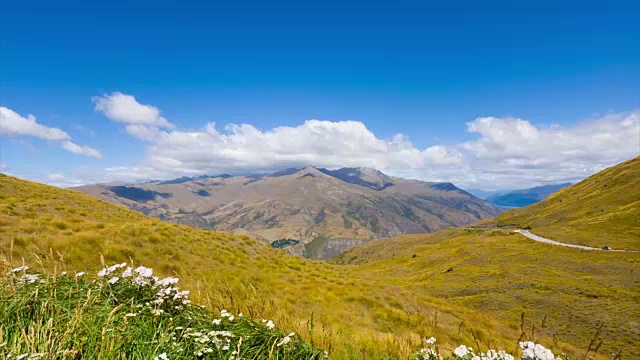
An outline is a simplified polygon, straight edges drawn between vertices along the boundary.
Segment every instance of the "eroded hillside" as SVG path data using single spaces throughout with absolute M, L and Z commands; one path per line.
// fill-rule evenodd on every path
M 376 170 L 364 168 L 343 168 L 334 171 L 310 167 L 302 169 L 290 169 L 263 176 L 222 176 L 177 179 L 136 186 L 118 186 L 96 185 L 84 186 L 76 189 L 99 198 L 168 221 L 200 228 L 227 231 L 249 236 L 285 249 L 291 253 L 314 258 L 330 258 L 352 247 L 367 241 L 409 233 L 428 233 L 472 223 L 495 216 L 500 212 L 498 208 L 448 183 L 432 183 L 390 177 Z

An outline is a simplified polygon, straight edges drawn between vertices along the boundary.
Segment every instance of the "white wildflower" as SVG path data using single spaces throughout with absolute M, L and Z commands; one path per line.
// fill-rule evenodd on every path
M 265 326 L 269 329 L 274 329 L 275 327 L 275 325 L 273 321 L 272 320 L 268 320 L 268 321 L 263 320 L 263 322 L 266 322 Z
M 18 279 L 26 283 L 32 283 L 36 282 L 39 278 L 39 275 L 37 274 L 24 274 L 23 276 Z
M 79 272 L 75 274 L 75 277 L 81 277 L 85 275 L 87 273 L 83 272 Z
M 214 325 L 220 325 L 222 320 L 220 319 L 214 319 L 213 322 Z
M 525 342 L 521 342 L 520 346 L 522 349 L 522 360 L 555 360 L 555 357 L 551 351 L 540 344 L 536 344 L 530 341 Z
M 122 274 L 123 279 L 124 278 L 127 278 L 132 276 L 132 269 L 131 267 L 127 267 Z
M 292 341 L 292 337 L 295 336 L 295 333 L 291 333 L 286 336 L 279 342 L 278 342 L 276 346 L 279 347 L 283 345 L 285 345 Z
M 30 268 L 27 266 L 20 266 L 22 267 L 17 267 L 13 269 L 12 269 L 10 273 L 15 274 L 15 273 L 28 270 Z
M 64 271 L 60 273 L 60 276 L 64 276 L 68 274 L 66 273 L 68 272 Z
M 110 278 L 108 281 L 109 284 L 115 284 L 119 281 L 119 277 L 115 276 L 115 277 Z
M 437 354 L 434 349 L 428 348 L 422 348 L 415 354 L 415 358 L 418 360 L 425 360 L 440 359 L 437 355 Z
M 106 268 L 105 268 L 101 270 L 97 273 L 98 278 L 99 277 L 103 277 L 107 275 L 108 273 Z
M 179 282 L 179 279 L 174 277 L 168 277 L 157 281 L 156 284 L 157 285 L 162 287 L 166 287 L 172 285 L 173 285 Z
M 454 348 L 453 354 L 458 357 L 462 358 L 466 357 L 469 353 L 473 353 L 472 349 L 464 345 L 460 345 L 460 346 L 455 349 Z
M 152 309 L 151 312 L 154 316 L 159 316 L 163 313 L 165 312 L 161 309 Z
M 168 358 L 166 353 L 167 352 L 163 353 L 155 357 L 154 360 L 168 360 Z
M 430 345 L 434 344 L 436 343 L 436 339 L 435 337 L 431 337 L 427 339 L 426 338 L 425 342 Z
M 132 281 L 133 284 L 141 287 L 150 284 L 154 278 L 153 275 L 153 271 L 152 269 L 141 266 L 137 268 L 134 271 L 137 275 Z

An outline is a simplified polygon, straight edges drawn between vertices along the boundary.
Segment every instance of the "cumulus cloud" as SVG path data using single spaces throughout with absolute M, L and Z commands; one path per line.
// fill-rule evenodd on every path
M 71 142 L 71 136 L 63 130 L 56 128 L 43 125 L 37 122 L 36 118 L 32 115 L 28 115 L 24 117 L 9 108 L 4 107 L 0 107 L 0 133 L 12 136 L 31 136 L 40 138 L 46 140 L 59 141 L 63 149 L 76 154 L 101 158 L 103 157 L 98 150 L 89 147 L 77 145 Z
M 69 140 L 71 135 L 57 128 L 48 127 L 38 123 L 33 115 L 29 115 L 25 118 L 14 111 L 5 107 L 0 107 L 0 132 L 9 135 L 24 135 L 38 137 L 47 140 Z
M 145 160 L 134 166 L 122 166 L 105 169 L 102 175 L 110 181 L 115 180 L 152 178 L 156 179 L 199 174 L 265 172 L 291 167 L 317 166 L 331 168 L 344 167 L 370 167 L 379 169 L 393 175 L 432 181 L 450 181 L 463 186 L 475 186 L 488 189 L 521 186 L 529 186 L 562 181 L 577 181 L 607 167 L 640 154 L 640 111 L 625 113 L 613 113 L 569 126 L 541 126 L 526 120 L 508 117 L 480 117 L 467 123 L 467 131 L 477 137 L 473 141 L 455 144 L 439 144 L 424 148 L 417 148 L 406 135 L 398 134 L 388 139 L 380 139 L 362 122 L 346 121 L 308 120 L 297 126 L 285 126 L 262 130 L 248 124 L 230 124 L 219 130 L 213 122 L 198 130 L 176 129 L 170 122 L 160 116 L 160 110 L 152 105 L 140 105 L 133 96 L 115 93 L 94 99 L 96 109 L 115 121 L 127 124 L 126 131 L 134 137 L 148 141 Z
M 463 159 L 457 150 L 440 147 L 434 147 L 423 150 L 416 148 L 406 136 L 398 135 L 388 140 L 378 138 L 362 122 L 350 121 L 339 121 L 309 120 L 296 127 L 285 126 L 263 131 L 249 124 L 232 124 L 225 127 L 223 133 L 217 130 L 215 124 L 211 123 L 199 131 L 179 131 L 161 132 L 147 149 L 150 164 L 154 167 L 175 170 L 183 173 L 268 171 L 289 167 L 302 167 L 311 165 L 332 168 L 346 166 L 362 166 L 380 169 L 407 168 L 421 168 L 431 166 L 459 164 Z
M 138 125 L 128 125 L 125 129 L 130 135 L 143 140 L 152 141 L 160 134 L 160 130 L 156 126 Z
M 479 135 L 478 139 L 460 145 L 466 153 L 465 161 L 470 167 L 474 182 L 498 186 L 525 182 L 536 184 L 563 181 L 577 181 L 607 167 L 640 155 L 640 110 L 626 113 L 616 113 L 578 123 L 572 126 L 560 126 L 556 125 L 548 127 L 536 126 L 523 119 L 484 117 L 475 119 L 467 124 L 468 131 Z
M 100 159 L 103 158 L 102 154 L 97 150 L 90 147 L 78 145 L 70 141 L 64 141 L 62 144 L 62 148 L 72 153 L 93 157 Z
M 56 173 L 50 173 L 52 174 L 48 174 L 47 177 L 50 180 L 55 181 L 64 179 L 65 177 L 64 175 Z
M 142 125 L 158 127 L 171 128 L 175 127 L 169 121 L 160 115 L 160 110 L 155 106 L 140 104 L 134 96 L 129 95 L 118 92 L 101 96 L 97 96 L 92 99 L 95 104 L 95 110 L 103 113 L 108 118 L 113 121 L 131 125 Z

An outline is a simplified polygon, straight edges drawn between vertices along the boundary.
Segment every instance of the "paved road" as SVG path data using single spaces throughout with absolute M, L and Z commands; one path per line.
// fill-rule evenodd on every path
M 549 239 L 538 236 L 531 233 L 527 230 L 515 230 L 514 232 L 520 233 L 522 235 L 535 241 L 546 243 L 554 245 L 562 246 L 581 249 L 586 250 L 597 250 L 604 251 L 603 249 L 579 245 L 563 243 Z M 608 250 L 606 251 L 621 252 L 640 252 L 635 250 Z

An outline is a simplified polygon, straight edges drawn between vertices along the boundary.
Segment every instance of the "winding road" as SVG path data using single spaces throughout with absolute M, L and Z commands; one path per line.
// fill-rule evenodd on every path
M 554 245 L 580 249 L 587 250 L 595 250 L 617 252 L 640 252 L 640 251 L 636 250 L 615 250 L 613 249 L 609 250 L 605 250 L 601 248 L 597 248 L 579 245 L 563 243 L 553 240 L 542 237 L 531 233 L 527 230 L 518 229 L 513 231 L 519 233 L 524 236 L 535 241 L 546 243 Z

